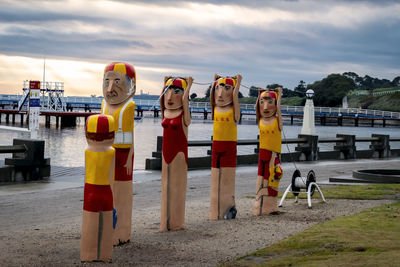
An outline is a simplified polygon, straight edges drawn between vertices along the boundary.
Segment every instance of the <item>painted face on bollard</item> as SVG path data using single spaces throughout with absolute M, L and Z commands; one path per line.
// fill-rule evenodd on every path
M 215 105 L 221 107 L 226 106 L 232 103 L 233 101 L 233 89 L 234 89 L 232 85 L 224 84 L 225 83 L 220 83 L 216 85 L 214 93 Z
M 109 71 L 104 74 L 103 83 L 103 95 L 107 103 L 112 104 L 119 104 L 126 100 L 126 99 L 130 97 L 129 92 L 129 87 L 127 84 L 126 80 L 126 76 L 124 73 L 117 71 Z
M 174 86 L 170 86 L 167 90 L 164 95 L 164 105 L 166 109 L 177 109 L 181 107 L 182 107 L 183 103 L 182 101 L 184 90 L 182 87 Z
M 259 100 L 259 111 L 261 115 L 261 117 L 266 118 L 267 118 L 271 117 L 275 115 L 277 110 L 276 99 L 276 93 L 271 91 L 266 91 L 262 93 Z

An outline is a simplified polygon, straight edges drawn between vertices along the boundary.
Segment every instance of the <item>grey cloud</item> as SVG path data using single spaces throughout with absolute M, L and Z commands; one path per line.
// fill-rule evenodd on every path
M 74 58 L 99 61 L 124 60 L 141 66 L 180 69 L 188 73 L 198 73 L 196 79 L 201 82 L 211 80 L 215 71 L 224 75 L 244 74 L 244 85 L 264 86 L 268 83 L 279 83 L 292 89 L 301 80 L 312 82 L 327 75 L 322 67 L 340 62 L 372 66 L 378 69 L 390 68 L 399 69 L 400 56 L 398 46 L 400 42 L 400 19 L 372 21 L 353 29 L 335 28 L 328 24 L 305 22 L 289 22 L 279 21 L 267 28 L 235 25 L 222 31 L 208 27 L 192 27 L 183 25 L 177 29 L 165 30 L 161 33 L 155 30 L 150 34 L 167 36 L 171 35 L 171 39 L 166 38 L 162 43 L 154 43 L 150 40 L 142 39 L 150 32 L 139 23 L 128 30 L 124 28 L 124 20 L 103 18 L 99 15 L 78 16 L 67 14 L 39 13 L 28 8 L 24 11 L 14 9 L 0 10 L 0 23 L 6 26 L 6 34 L 0 35 L 0 51 L 5 54 L 32 55 L 42 56 L 44 51 L 48 56 Z M 25 22 L 50 23 L 55 20 L 66 20 L 83 21 L 87 23 L 112 26 L 111 29 L 120 29 L 115 32 L 101 33 L 97 35 L 77 33 L 62 34 L 48 30 L 36 31 L 28 30 L 22 26 L 15 26 L 14 21 L 21 25 Z M 234 1 L 225 3 L 254 7 L 263 6 L 275 6 L 285 10 L 308 9 L 313 2 L 307 1 Z M 383 4 L 388 5 L 399 1 L 349 1 L 331 1 L 324 6 L 318 2 L 323 8 L 329 9 L 329 4 L 358 2 L 373 5 Z M 152 4 L 162 7 L 166 1 L 141 1 L 145 4 Z M 169 5 L 184 5 L 188 1 L 168 1 Z M 220 4 L 225 1 L 207 0 L 208 3 Z M 182 41 L 178 35 L 184 35 L 186 41 Z M 156 51 L 160 46 L 164 52 Z M 195 2 L 204 3 L 204 1 L 190 1 Z M 117 59 L 113 51 L 117 51 Z M 143 54 L 143 50 L 150 52 Z
M 25 23 L 33 22 L 40 23 L 49 22 L 70 20 L 77 21 L 86 21 L 96 23 L 103 21 L 100 17 L 90 15 L 86 16 L 70 14 L 66 13 L 59 13 L 49 12 L 41 10 L 36 10 L 31 8 L 28 6 L 22 9 L 10 8 L 0 8 L 0 22 L 6 23 L 27 22 Z
M 80 58 L 91 59 L 106 58 L 108 53 L 114 49 L 118 50 L 119 49 L 151 48 L 151 45 L 145 42 L 139 41 L 130 41 L 118 39 L 107 39 L 91 38 L 85 35 L 59 36 L 53 34 L 44 39 L 39 36 L 0 35 L 0 51 L 16 54 L 19 53 L 25 55 L 30 54 L 28 55 L 36 54 L 42 56 L 44 53 L 49 56 L 60 57 Z
M 131 3 L 131 4 L 138 3 L 162 6 L 179 6 L 184 5 L 190 3 L 207 4 L 222 5 L 228 5 L 243 6 L 252 8 L 269 7 L 278 7 L 289 10 L 291 9 L 298 10 L 300 5 L 306 6 L 308 7 L 314 5 L 314 3 L 320 3 L 323 1 L 291 0 L 249 0 L 245 1 L 241 0 L 228 0 L 230 1 L 222 0 L 174 0 L 170 1 L 160 0 L 114 0 L 114 2 Z M 326 6 L 339 5 L 343 3 L 357 3 L 373 5 L 377 6 L 381 6 L 399 3 L 398 0 L 335 0 L 324 0 L 323 2 Z

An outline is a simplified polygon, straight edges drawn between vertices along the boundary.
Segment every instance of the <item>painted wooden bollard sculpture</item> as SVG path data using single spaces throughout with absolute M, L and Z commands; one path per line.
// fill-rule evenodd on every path
M 237 211 L 235 205 L 235 178 L 236 166 L 237 144 L 237 124 L 240 118 L 240 110 L 238 98 L 239 90 L 242 78 L 239 74 L 234 77 L 221 77 L 215 73 L 214 82 L 210 94 L 210 100 L 212 109 L 213 129 L 212 161 L 211 178 L 210 209 L 210 220 L 227 219 L 235 219 Z
M 162 160 L 161 214 L 160 229 L 162 231 L 178 230 L 184 228 L 187 178 L 188 150 L 188 127 L 191 121 L 189 110 L 189 93 L 193 81 L 192 77 L 179 78 L 171 77 L 165 77 L 163 87 L 160 98 L 160 104 L 161 108 L 163 133 Z
M 103 81 L 103 90 L 104 100 L 101 108 L 103 114 L 113 115 L 115 122 L 115 138 L 113 146 L 116 150 L 115 155 L 116 160 L 115 173 L 115 179 L 113 187 L 114 199 L 114 203 L 118 216 L 118 222 L 113 235 L 114 245 L 122 244 L 130 241 L 132 217 L 133 185 L 132 180 L 134 153 L 134 120 L 135 104 L 132 99 L 135 93 L 136 75 L 134 67 L 128 63 L 114 62 L 105 67 Z
M 269 214 L 277 211 L 277 198 L 279 183 L 282 176 L 282 170 L 280 166 L 281 140 L 281 132 L 283 128 L 283 124 L 280 107 L 282 92 L 282 88 L 278 88 L 273 91 L 266 91 L 260 90 L 259 93 L 256 105 L 256 110 L 257 120 L 259 127 L 259 138 L 260 142 L 259 149 L 258 175 L 256 197 L 253 210 L 253 214 L 257 216 L 262 215 Z
M 112 146 L 114 138 L 114 120 L 112 116 L 104 115 L 91 115 L 86 122 L 86 135 L 88 146 L 85 152 L 85 176 L 84 195 L 82 225 L 81 240 L 81 261 L 107 261 L 111 260 L 113 243 L 112 237 L 113 233 L 113 198 L 111 186 L 113 182 L 115 158 L 115 151 Z

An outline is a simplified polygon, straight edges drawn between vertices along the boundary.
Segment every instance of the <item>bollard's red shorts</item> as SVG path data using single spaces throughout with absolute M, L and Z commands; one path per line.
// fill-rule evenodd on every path
M 212 168 L 231 167 L 236 167 L 237 146 L 237 142 L 235 141 L 213 141 L 212 150 Z
M 132 177 L 133 169 L 131 174 L 127 174 L 127 170 L 124 166 L 126 163 L 128 156 L 130 148 L 115 148 L 116 152 L 115 153 L 115 176 L 114 180 L 117 181 L 128 181 L 132 180 Z M 132 170 L 133 168 L 134 154 L 132 157 Z
M 84 196 L 83 209 L 87 211 L 95 212 L 106 211 L 113 211 L 113 198 L 111 189 L 110 185 L 97 185 L 93 184 L 85 183 L 84 190 Z

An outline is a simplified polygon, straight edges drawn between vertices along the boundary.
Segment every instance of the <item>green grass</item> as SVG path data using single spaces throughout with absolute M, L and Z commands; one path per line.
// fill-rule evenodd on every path
M 344 217 L 320 224 L 315 225 L 303 232 L 292 236 L 269 247 L 265 248 L 226 264 L 223 266 L 398 266 L 400 253 L 400 202 L 389 205 L 385 205 L 364 211 L 356 215 Z M 326 187 L 322 189 L 327 199 L 337 198 L 364 199 L 399 198 L 400 184 L 392 185 L 378 184 L 376 185 L 348 186 Z
M 242 104 L 255 104 L 257 100 L 257 98 L 255 97 L 246 97 L 242 98 L 239 98 L 239 103 Z
M 305 104 L 302 104 L 304 99 L 303 97 L 283 97 L 281 101 L 281 105 L 296 106 L 302 106 Z
M 357 108 L 361 107 L 364 109 L 371 109 L 389 111 L 400 112 L 400 92 L 395 92 L 395 93 L 377 96 L 367 95 L 360 96 L 352 95 L 348 96 L 348 103 L 349 107 L 353 108 Z

